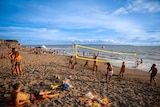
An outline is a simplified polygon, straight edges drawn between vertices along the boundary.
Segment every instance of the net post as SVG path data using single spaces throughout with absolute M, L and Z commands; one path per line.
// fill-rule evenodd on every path
M 77 53 L 78 55 L 77 50 L 78 52 L 77 48 L 77 44 L 75 44 L 76 50 L 75 49 L 76 53 L 75 52 L 77 58 Z
M 137 53 L 135 53 L 135 66 L 137 66 L 137 57 L 138 57 Z M 137 71 L 137 68 L 134 69 L 134 74 L 133 74 L 135 77 L 135 71 Z

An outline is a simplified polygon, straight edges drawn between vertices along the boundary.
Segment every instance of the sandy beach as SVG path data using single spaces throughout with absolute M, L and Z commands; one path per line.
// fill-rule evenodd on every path
M 119 74 L 120 68 L 114 66 L 114 75 L 109 83 L 104 83 L 107 65 L 104 63 L 99 63 L 98 73 L 93 72 L 92 69 L 93 62 L 89 61 L 89 66 L 83 70 L 82 66 L 84 65 L 85 61 L 77 59 L 77 63 L 75 69 L 68 68 L 69 56 L 52 55 L 47 53 L 46 55 L 34 54 L 30 53 L 29 49 L 22 49 L 24 50 L 19 49 L 20 54 L 23 58 L 22 64 L 23 72 L 23 76 L 19 77 L 11 74 L 10 66 L 11 68 L 10 60 L 6 58 L 0 60 L 0 105 L 1 107 L 5 106 L 4 102 L 5 98 L 10 96 L 11 87 L 14 83 L 19 82 L 22 84 L 22 91 L 29 93 L 34 90 L 40 91 L 41 90 L 45 91 L 46 90 L 51 90 L 49 85 L 54 85 L 61 84 L 64 79 L 70 77 L 72 87 L 69 91 L 61 90 L 55 90 L 56 92 L 60 92 L 60 96 L 55 98 L 46 100 L 35 104 L 28 105 L 25 107 L 82 107 L 87 106 L 78 99 L 86 94 L 86 93 L 91 92 L 95 94 L 100 96 L 107 97 L 111 100 L 111 107 L 160 107 L 160 74 L 156 75 L 157 84 L 156 88 L 154 85 L 149 85 L 150 73 L 143 71 L 132 69 L 127 69 L 122 80 L 117 75 Z M 5 47 L 1 47 L 0 52 L 5 54 L 6 56 L 11 49 Z M 60 76 L 60 79 L 53 78 L 55 74 Z M 30 72 L 33 70 L 37 71 L 39 72 Z

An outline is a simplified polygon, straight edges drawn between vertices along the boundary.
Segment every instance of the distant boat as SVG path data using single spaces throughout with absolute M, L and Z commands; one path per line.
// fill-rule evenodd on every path
M 48 48 L 44 45 L 40 46 L 34 48 L 44 49 L 46 49 Z
M 44 49 L 46 49 L 48 48 L 44 45 L 40 46 Z

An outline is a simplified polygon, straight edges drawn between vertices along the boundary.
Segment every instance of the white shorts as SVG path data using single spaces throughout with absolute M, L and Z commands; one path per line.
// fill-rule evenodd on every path
M 108 71 L 108 76 L 112 76 L 113 75 L 113 71 Z

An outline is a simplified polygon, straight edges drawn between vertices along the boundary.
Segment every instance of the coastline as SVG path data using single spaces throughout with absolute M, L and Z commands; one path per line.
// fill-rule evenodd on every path
M 76 65 L 75 69 L 68 68 L 68 64 L 69 56 L 56 55 L 46 54 L 47 55 L 31 54 L 28 48 L 18 50 L 23 59 L 22 64 L 24 75 L 20 77 L 15 76 L 11 75 L 10 67 L 10 63 L 9 59 L 0 59 L 0 87 L 1 85 L 0 92 L 1 100 L 0 102 L 1 106 L 4 106 L 4 98 L 10 96 L 10 91 L 12 90 L 11 85 L 18 81 L 23 85 L 22 91 L 28 93 L 32 90 L 50 90 L 50 84 L 57 84 L 61 82 L 65 78 L 72 77 L 70 80 L 73 88 L 68 91 L 64 91 L 56 90 L 61 92 L 60 97 L 51 99 L 35 104 L 34 107 L 49 106 L 53 106 L 60 107 L 64 106 L 66 107 L 85 106 L 77 98 L 84 95 L 90 91 L 98 95 L 110 98 L 112 102 L 111 107 L 117 107 L 124 106 L 122 107 L 135 106 L 160 106 L 160 95 L 159 97 L 160 89 L 159 91 L 160 85 L 160 74 L 158 73 L 156 77 L 157 81 L 157 86 L 149 86 L 150 73 L 146 72 L 147 71 L 135 70 L 126 68 L 126 71 L 123 79 L 119 79 L 116 75 L 118 75 L 120 68 L 114 66 L 114 72 L 115 76 L 113 76 L 109 84 L 101 82 L 105 80 L 106 68 L 107 66 L 103 63 L 99 63 L 99 74 L 93 73 L 92 68 L 93 62 L 89 61 L 89 67 L 83 71 L 82 67 L 86 61 L 77 59 L 78 64 Z M 6 48 L 2 48 L 0 53 L 4 52 L 6 56 L 10 49 Z M 55 74 L 60 75 L 61 79 L 62 80 L 58 81 L 52 76 Z M 37 73 L 30 73 L 33 69 L 40 71 Z
M 100 52 L 99 58 L 102 59 L 112 62 L 110 63 L 114 65 L 114 66 L 121 67 L 121 62 L 123 59 L 126 63 L 126 68 L 132 69 L 136 69 L 148 72 L 148 71 L 152 65 L 152 64 L 156 64 L 157 69 L 160 70 L 160 65 L 159 54 L 159 47 L 155 46 L 143 46 L 122 45 L 103 45 L 104 47 L 102 48 L 102 44 L 84 44 L 80 45 L 83 47 L 87 46 L 88 47 L 99 49 L 106 51 L 114 52 L 130 53 L 132 54 L 133 53 L 137 55 L 137 56 L 132 56 L 130 60 L 130 56 L 120 55 L 119 56 L 115 55 L 116 56 L 110 57 L 113 55 L 108 54 L 104 55 L 106 54 L 102 52 Z M 70 56 L 74 53 L 72 53 L 72 48 L 73 48 L 72 44 L 68 45 L 70 44 L 63 45 L 65 44 L 58 45 L 54 44 L 56 45 L 29 45 L 32 47 L 44 47 L 49 50 L 54 51 L 52 50 L 57 51 L 61 50 L 61 54 L 62 56 L 62 51 L 64 51 L 67 53 L 64 55 Z M 89 53 L 93 51 L 86 50 L 86 53 L 83 49 L 79 48 L 79 52 L 80 56 L 83 56 L 83 52 L 85 52 L 85 54 L 87 57 L 91 57 L 93 56 Z M 140 59 L 142 59 L 143 60 L 143 64 L 140 64 Z M 139 61 L 139 66 L 137 66 L 137 61 Z M 160 71 L 157 72 L 160 73 Z M 75 48 L 74 51 L 76 50 Z M 77 45 L 79 45 L 78 43 Z M 136 57 L 138 56 L 138 58 Z M 125 58 L 127 59 L 124 59 Z

